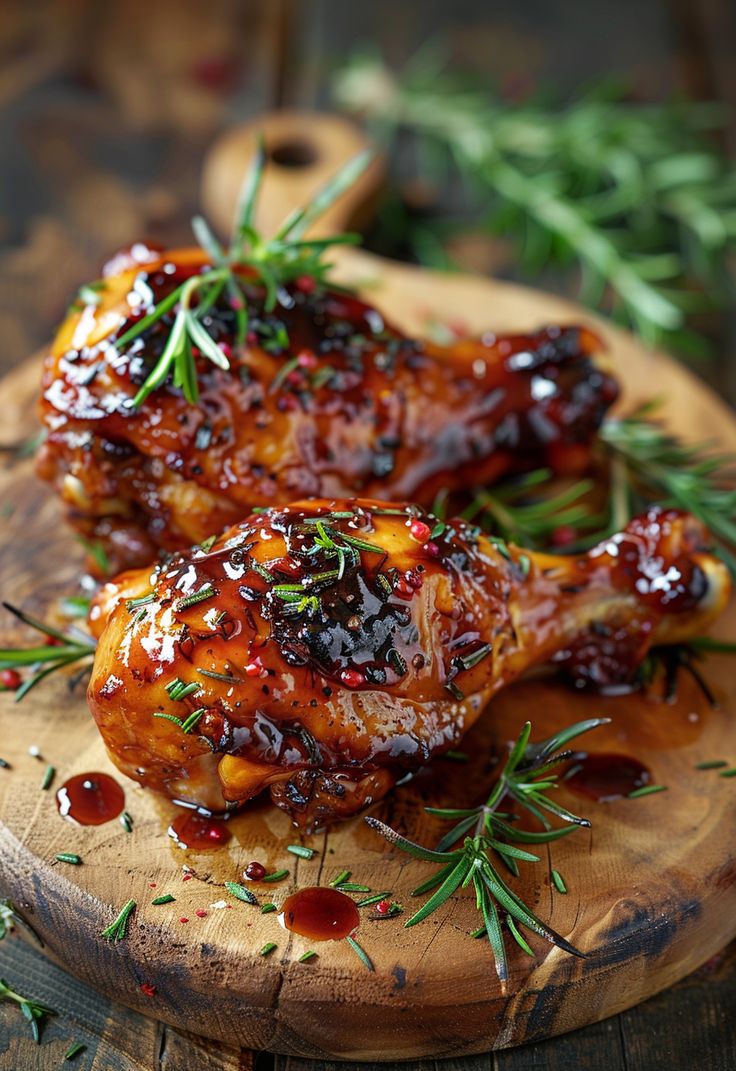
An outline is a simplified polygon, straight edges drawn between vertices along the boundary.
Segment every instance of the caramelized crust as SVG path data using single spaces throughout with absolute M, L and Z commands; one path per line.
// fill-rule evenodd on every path
M 149 562 L 158 549 L 179 550 L 235 523 L 257 505 L 282 505 L 301 497 L 376 496 L 428 506 L 442 487 L 451 493 L 495 481 L 507 473 L 545 466 L 557 473 L 579 472 L 587 464 L 591 442 L 616 393 L 615 383 L 593 360 L 600 342 L 588 329 L 551 326 L 530 335 L 496 336 L 491 333 L 447 347 L 406 338 L 367 303 L 338 292 L 316 289 L 309 278 L 283 292 L 275 313 L 265 314 L 263 290 L 247 286 L 249 327 L 246 344 L 235 346 L 236 311 L 222 297 L 200 321 L 231 361 L 230 371 L 220 370 L 201 356 L 195 357 L 201 398 L 192 406 L 169 381 L 134 410 L 129 404 L 159 358 L 172 323 L 173 311 L 118 352 L 114 341 L 182 282 L 207 267 L 202 250 L 162 251 L 138 245 L 114 258 L 92 296 L 97 304 L 78 303 L 61 327 L 44 368 L 41 414 L 48 435 L 38 460 L 38 473 L 56 486 L 71 524 L 87 538 L 101 541 L 114 568 Z
M 215 811 L 245 802 L 264 789 L 305 828 L 350 815 L 385 794 L 395 780 L 456 745 L 497 690 L 535 664 L 557 659 L 581 682 L 611 687 L 629 680 L 652 643 L 677 642 L 701 631 L 723 608 L 730 592 L 726 567 L 705 551 L 705 531 L 692 517 L 655 508 L 582 558 L 563 558 L 535 554 L 488 539 L 461 520 L 443 524 L 414 507 L 352 500 L 303 503 L 255 514 L 208 543 L 153 569 L 129 572 L 102 588 L 90 618 L 100 640 L 87 699 L 113 760 L 129 776 L 171 797 Z

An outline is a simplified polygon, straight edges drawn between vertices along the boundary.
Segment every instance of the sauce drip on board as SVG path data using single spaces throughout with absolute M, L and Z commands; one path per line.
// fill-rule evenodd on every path
M 60 787 L 56 795 L 58 810 L 62 817 L 81 825 L 100 825 L 113 820 L 121 814 L 124 808 L 125 798 L 123 790 L 116 780 L 108 774 L 100 772 L 88 772 L 73 776 Z
M 564 783 L 578 794 L 600 802 L 609 802 L 627 797 L 630 793 L 649 784 L 651 780 L 650 770 L 637 759 L 627 755 L 612 753 L 592 753 L 573 760 L 564 779 Z
M 301 889 L 292 895 L 284 902 L 279 921 L 286 929 L 315 941 L 334 940 L 342 939 L 352 934 L 359 925 L 359 913 L 353 900 L 345 894 L 331 888 L 314 886 Z
M 168 831 L 170 837 L 180 847 L 199 851 L 219 848 L 227 843 L 231 838 L 231 833 L 224 819 L 202 815 L 196 812 L 184 812 L 173 820 Z

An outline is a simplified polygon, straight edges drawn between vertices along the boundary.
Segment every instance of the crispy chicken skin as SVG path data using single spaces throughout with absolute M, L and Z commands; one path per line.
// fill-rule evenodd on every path
M 460 520 L 442 524 L 417 508 L 360 500 L 341 500 L 267 509 L 228 529 L 220 537 L 154 568 L 129 572 L 101 588 L 89 617 L 99 643 L 87 699 L 114 763 L 130 777 L 173 798 L 214 811 L 245 802 L 268 787 L 274 802 L 307 829 L 350 815 L 383 796 L 396 780 L 457 744 L 497 690 L 535 664 L 557 660 L 580 682 L 609 687 L 630 679 L 652 643 L 679 642 L 701 631 L 721 612 L 730 594 L 727 570 L 707 549 L 704 528 L 689 515 L 654 508 L 583 557 L 558 557 L 533 553 L 491 540 Z
M 529 335 L 485 336 L 447 346 L 407 338 L 364 301 L 302 280 L 284 292 L 274 314 L 265 314 L 263 290 L 247 286 L 249 330 L 245 345 L 235 347 L 235 311 L 222 296 L 200 321 L 231 361 L 229 372 L 197 356 L 200 399 L 191 405 L 169 380 L 135 409 L 129 404 L 159 358 L 172 322 L 173 311 L 118 352 L 115 341 L 180 283 L 208 266 L 201 250 L 160 251 L 140 244 L 116 256 L 105 268 L 102 280 L 75 305 L 60 328 L 44 367 L 41 415 L 48 437 L 39 454 L 38 473 L 57 488 L 71 524 L 86 538 L 101 541 L 114 570 L 150 562 L 160 548 L 178 551 L 236 522 L 256 506 L 284 504 L 303 497 L 377 496 L 429 506 L 440 488 L 456 491 L 492 482 L 510 472 L 545 466 L 557 473 L 577 472 L 586 465 L 592 440 L 617 391 L 614 380 L 595 363 L 600 340 L 583 327 L 549 327 Z

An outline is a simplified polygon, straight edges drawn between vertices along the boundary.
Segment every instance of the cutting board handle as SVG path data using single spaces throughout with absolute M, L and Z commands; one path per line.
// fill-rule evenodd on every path
M 206 217 L 223 237 L 229 235 L 240 188 L 260 136 L 264 137 L 268 159 L 256 215 L 256 223 L 264 235 L 271 236 L 289 211 L 305 202 L 354 155 L 372 145 L 365 134 L 349 120 L 333 114 L 283 111 L 264 114 L 223 134 L 207 153 L 203 170 L 201 200 Z M 378 154 L 355 184 L 339 198 L 309 232 L 310 236 L 328 236 L 350 229 L 362 230 L 372 213 L 384 173 L 383 159 Z

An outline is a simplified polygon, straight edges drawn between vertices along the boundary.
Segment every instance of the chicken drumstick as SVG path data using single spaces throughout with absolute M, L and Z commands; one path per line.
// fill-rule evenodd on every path
M 583 557 L 557 557 L 528 552 L 487 537 L 463 521 L 441 522 L 418 509 L 364 500 L 301 503 L 256 514 L 201 546 L 152 569 L 129 572 L 101 588 L 90 621 L 100 639 L 87 699 L 113 760 L 128 776 L 171 797 L 211 810 L 242 803 L 269 786 L 273 800 L 308 829 L 351 814 L 384 795 L 397 779 L 455 745 L 499 688 L 536 664 L 556 659 L 581 681 L 605 687 L 630 678 L 652 643 L 679 642 L 701 631 L 723 608 L 730 592 L 727 570 L 706 548 L 706 532 L 692 516 L 655 507 Z
M 131 404 L 170 339 L 177 304 L 130 342 L 117 343 L 133 326 L 208 265 L 202 250 L 161 251 L 139 244 L 111 261 L 99 282 L 88 287 L 59 330 L 44 370 L 41 415 L 48 434 L 38 460 L 38 473 L 57 487 L 72 525 L 88 539 L 101 542 L 113 569 L 149 562 L 159 549 L 180 550 L 238 521 L 257 505 L 281 505 L 303 497 L 372 496 L 430 506 L 439 488 L 456 491 L 493 482 L 505 474 L 545 466 L 557 473 L 577 472 L 586 465 L 592 440 L 617 392 L 615 382 L 593 360 L 600 342 L 587 328 L 549 327 L 529 335 L 485 336 L 445 346 L 408 339 L 368 304 L 305 278 L 279 290 L 280 305 L 266 314 L 263 289 L 238 268 L 247 302 L 248 332 L 244 345 L 236 345 L 236 325 L 244 310 L 231 307 L 225 289 L 196 321 L 231 363 L 225 370 L 194 353 L 200 400 L 192 405 L 169 379 L 135 406 Z

